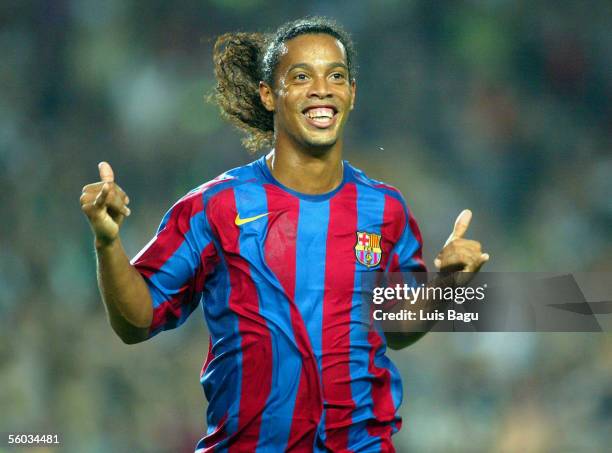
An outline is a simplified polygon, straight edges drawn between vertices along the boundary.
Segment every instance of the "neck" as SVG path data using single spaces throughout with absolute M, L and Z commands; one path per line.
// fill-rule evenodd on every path
M 322 194 L 335 190 L 341 183 L 343 178 L 343 166 L 341 158 L 341 144 L 337 143 L 333 147 L 320 154 L 314 154 L 281 146 L 274 149 L 266 158 L 267 165 L 275 179 L 285 186 L 300 193 L 315 195 Z

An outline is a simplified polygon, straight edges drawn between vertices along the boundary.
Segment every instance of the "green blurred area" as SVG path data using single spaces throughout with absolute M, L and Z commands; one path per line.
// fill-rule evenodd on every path
M 318 13 L 338 19 L 354 36 L 360 68 L 356 108 L 347 128 L 345 157 L 371 176 L 401 188 L 423 231 L 426 261 L 430 263 L 447 237 L 457 214 L 467 206 L 475 213 L 470 232 L 492 256 L 487 271 L 610 271 L 612 267 L 612 34 L 612 4 L 608 1 L 437 1 L 304 2 L 222 1 L 143 2 L 78 0 L 73 1 L 6 1 L 0 4 L 0 236 L 0 431 L 42 431 L 62 433 L 65 452 L 191 451 L 205 430 L 205 401 L 198 380 L 208 341 L 200 310 L 182 328 L 136 346 L 125 346 L 112 334 L 97 292 L 92 236 L 77 203 L 83 185 L 97 180 L 97 162 L 107 159 L 114 167 L 117 180 L 130 196 L 132 215 L 121 229 L 125 246 L 132 256 L 151 238 L 164 212 L 185 192 L 226 170 L 253 160 L 240 146 L 240 134 L 222 122 L 214 106 L 203 101 L 214 85 L 211 51 L 215 36 L 228 31 L 271 31 L 288 19 Z M 411 349 L 390 354 L 404 376 L 403 430 L 394 438 L 400 451 L 604 451 L 612 440 L 612 342 L 609 334 L 431 334 Z

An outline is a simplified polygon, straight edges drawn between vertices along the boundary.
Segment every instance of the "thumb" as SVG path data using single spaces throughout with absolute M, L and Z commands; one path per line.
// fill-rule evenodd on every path
M 111 167 L 107 162 L 103 161 L 98 164 L 98 166 L 100 178 L 102 182 L 114 182 L 114 173 Z
M 463 237 L 468 228 L 472 218 L 472 213 L 470 209 L 465 209 L 460 213 L 455 222 L 453 231 L 447 240 L 445 246 L 454 240 Z

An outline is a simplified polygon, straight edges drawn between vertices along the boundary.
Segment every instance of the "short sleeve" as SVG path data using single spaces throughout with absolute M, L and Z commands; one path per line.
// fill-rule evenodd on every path
M 395 283 L 402 282 L 406 282 L 415 285 L 427 283 L 427 268 L 422 256 L 423 242 L 419 227 L 411 212 L 402 197 L 403 215 L 398 221 L 402 223 L 403 229 L 401 234 L 391 252 L 388 269 L 387 267 L 387 272 L 398 273 L 392 279 Z
M 392 252 L 397 255 L 396 263 L 398 272 L 426 272 L 427 270 L 422 254 L 423 242 L 419 227 L 411 212 L 406 207 L 406 214 L 407 220 L 403 232 Z M 392 263 L 394 260 L 392 256 Z
M 399 190 L 391 186 L 383 185 L 386 192 L 383 227 L 382 228 L 383 237 L 389 241 L 387 258 L 382 266 L 383 274 L 377 277 L 381 280 L 376 285 L 388 288 L 406 284 L 412 288 L 427 283 L 427 270 L 422 255 L 423 242 L 419 228 L 402 195 Z M 391 310 L 402 299 L 393 299 L 385 302 L 381 307 L 385 310 Z
M 155 236 L 131 261 L 134 266 L 144 278 L 150 292 L 154 310 L 152 323 L 149 333 L 150 338 L 163 330 L 172 329 L 182 324 L 194 310 L 201 300 L 206 275 L 211 272 L 215 261 L 216 251 L 204 207 L 202 191 L 194 191 L 182 198 L 165 214 Z

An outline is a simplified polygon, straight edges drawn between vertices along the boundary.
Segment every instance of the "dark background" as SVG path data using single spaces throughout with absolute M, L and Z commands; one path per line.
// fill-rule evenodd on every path
M 335 17 L 354 35 L 360 67 L 356 108 L 347 128 L 345 157 L 374 177 L 401 188 L 423 232 L 429 266 L 450 232 L 456 215 L 467 206 L 475 212 L 469 236 L 480 240 L 491 257 L 487 271 L 565 272 L 611 270 L 612 114 L 612 4 L 608 1 L 372 1 L 368 2 L 160 1 L 85 0 L 65 1 L 4 1 L 0 10 L 0 431 L 48 431 L 63 434 L 66 452 L 190 451 L 205 429 L 205 401 L 197 379 L 208 345 L 200 309 L 184 327 L 137 346 L 125 346 L 112 334 L 97 292 L 92 238 L 78 201 L 82 185 L 98 180 L 97 162 L 110 161 L 118 182 L 131 197 L 132 214 L 121 231 L 128 253 L 135 254 L 152 236 L 164 212 L 188 190 L 230 168 L 253 160 L 240 146 L 240 135 L 222 122 L 214 106 L 203 101 L 214 84 L 211 53 L 215 35 L 229 31 L 271 31 L 285 21 L 312 13 Z M 435 334 L 406 350 L 389 353 L 404 377 L 403 429 L 395 438 L 399 451 L 603 451 L 612 441 L 612 343 L 610 334 Z

